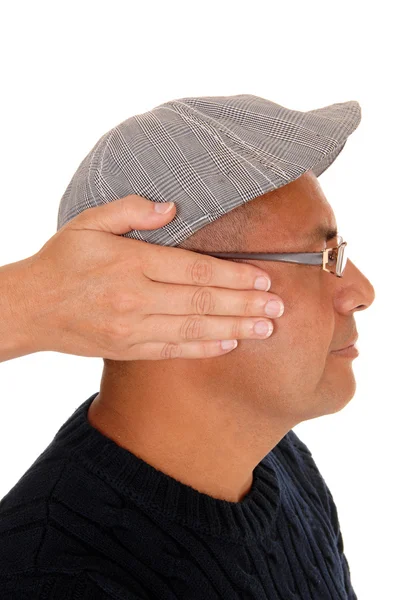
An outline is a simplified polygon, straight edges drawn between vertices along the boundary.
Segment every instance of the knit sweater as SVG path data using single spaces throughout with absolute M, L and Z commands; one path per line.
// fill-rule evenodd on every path
M 234 503 L 204 494 L 158 470 L 105 436 L 90 424 L 87 418 L 88 409 L 98 392 L 81 404 L 61 427 L 50 444 L 0 502 L 0 600 L 150 600 L 340 600 L 357 598 L 351 584 L 349 566 L 345 556 L 336 507 L 331 494 L 306 446 L 291 429 L 254 469 L 252 487 L 242 501 Z

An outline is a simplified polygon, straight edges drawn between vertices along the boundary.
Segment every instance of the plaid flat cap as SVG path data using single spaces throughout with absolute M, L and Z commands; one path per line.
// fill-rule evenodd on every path
M 176 246 L 201 228 L 237 207 L 259 196 L 288 184 L 311 169 L 317 177 L 331 165 L 343 148 L 349 135 L 357 128 L 361 119 L 361 109 L 358 101 L 347 101 L 308 111 L 293 110 L 255 95 L 243 94 L 230 96 L 187 97 L 166 102 L 147 112 L 133 116 L 113 128 L 101 137 L 80 164 L 61 199 L 58 214 L 58 229 L 86 209 L 116 200 L 130 194 L 137 194 L 155 202 L 175 201 L 177 210 L 176 216 L 171 222 L 156 230 L 131 230 L 122 236 L 165 246 Z

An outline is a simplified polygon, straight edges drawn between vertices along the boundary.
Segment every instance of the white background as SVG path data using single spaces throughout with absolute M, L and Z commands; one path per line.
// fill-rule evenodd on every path
M 144 112 L 163 102 L 185 96 L 255 94 L 296 110 L 310 110 L 338 102 L 358 100 L 362 108 L 362 121 L 331 168 L 320 176 L 320 183 L 335 212 L 339 228 L 348 241 L 349 256 L 373 283 L 377 297 L 370 309 L 356 314 L 360 353 L 353 366 L 357 381 L 356 395 L 343 411 L 298 425 L 295 430 L 310 450 L 336 501 L 353 584 L 359 600 L 396 598 L 397 537 L 396 448 L 397 388 L 396 384 L 397 294 L 396 206 L 397 148 L 397 60 L 396 26 L 392 2 L 241 2 L 160 3 L 111 2 L 19 2 L 15 0 L 1 8 L 1 172 L 0 265 L 15 262 L 36 253 L 55 232 L 59 201 L 78 165 L 102 134 L 132 115 Z M 103 359 L 44 352 L 0 363 L 0 498 L 6 494 L 50 442 L 58 429 L 76 408 L 99 388 Z

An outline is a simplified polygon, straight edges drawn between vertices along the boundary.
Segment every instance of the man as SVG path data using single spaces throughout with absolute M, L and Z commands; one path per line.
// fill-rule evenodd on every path
M 105 361 L 100 390 L 81 405 L 59 431 L 53 442 L 2 502 L 3 522 L 0 540 L 0 576 L 7 599 L 17 592 L 31 598 L 111 598 L 280 599 L 297 598 L 321 600 L 343 598 L 355 599 L 334 500 L 309 451 L 292 430 L 299 422 L 340 411 L 356 393 L 351 361 L 356 352 L 338 350 L 356 341 L 355 311 L 367 308 L 374 300 L 374 288 L 349 259 L 339 277 L 337 264 L 332 275 L 320 264 L 242 259 L 268 270 L 274 291 L 284 299 L 285 313 L 274 322 L 274 331 L 269 339 L 241 340 L 236 350 L 218 358 L 194 360 L 176 358 L 172 361 Z M 263 253 L 321 253 L 340 244 L 335 216 L 318 182 L 319 166 L 314 168 L 228 211 L 186 235 L 176 246 L 198 251 L 198 256 L 220 252 Z M 305 145 L 313 148 L 315 137 L 334 139 L 332 130 L 306 129 L 316 113 L 273 113 L 275 105 L 267 105 L 268 115 L 293 128 L 294 117 L 305 134 Z M 185 333 L 195 338 L 203 335 L 201 320 L 186 321 Z M 128 153 L 119 128 L 116 134 L 120 166 Z M 230 114 L 238 102 L 255 97 L 221 97 Z M 210 126 L 215 118 L 225 135 L 226 124 L 215 112 L 201 123 Z M 102 176 L 116 171 L 101 152 Z M 215 111 L 221 98 L 205 99 L 201 106 Z M 169 234 L 186 231 L 179 221 L 167 225 Z M 213 299 L 201 295 L 209 313 Z M 322 122 L 329 127 L 331 113 L 326 113 Z M 264 117 L 260 98 L 257 117 Z M 7 563 L 7 542 L 13 556 Z M 117 146 L 108 144 L 109 157 Z M 158 326 L 148 319 L 145 328 Z M 201 118 L 200 109 L 189 118 Z M 93 153 L 90 164 L 100 159 Z M 15 554 L 16 545 L 24 551 Z

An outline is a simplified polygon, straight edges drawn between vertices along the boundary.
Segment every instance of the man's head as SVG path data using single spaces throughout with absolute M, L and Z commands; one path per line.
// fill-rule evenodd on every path
M 293 424 L 342 409 L 354 395 L 355 385 L 351 359 L 330 353 L 342 347 L 352 338 L 356 331 L 354 311 L 366 309 L 374 300 L 374 288 L 349 259 L 342 279 L 333 276 L 316 266 L 288 263 L 235 259 L 239 262 L 250 262 L 263 269 L 271 276 L 272 285 L 271 290 L 283 299 L 285 306 L 284 316 L 274 321 L 274 331 L 270 338 L 263 340 L 239 340 L 238 348 L 232 352 L 217 358 L 195 360 L 179 359 L 164 361 L 137 361 L 125 362 L 105 360 L 104 377 L 118 378 L 120 385 L 143 386 L 149 377 L 157 379 L 162 387 L 172 387 L 179 393 L 191 395 L 197 391 L 210 397 L 230 398 L 232 403 L 241 403 L 259 415 L 264 411 L 274 419 L 289 421 Z M 310 171 L 291 183 L 261 196 L 234 210 L 201 229 L 181 244 L 180 248 L 205 252 L 315 252 L 336 245 L 337 240 L 311 239 L 311 233 L 320 226 L 330 229 L 338 229 L 333 211 L 326 198 L 315 175 Z

